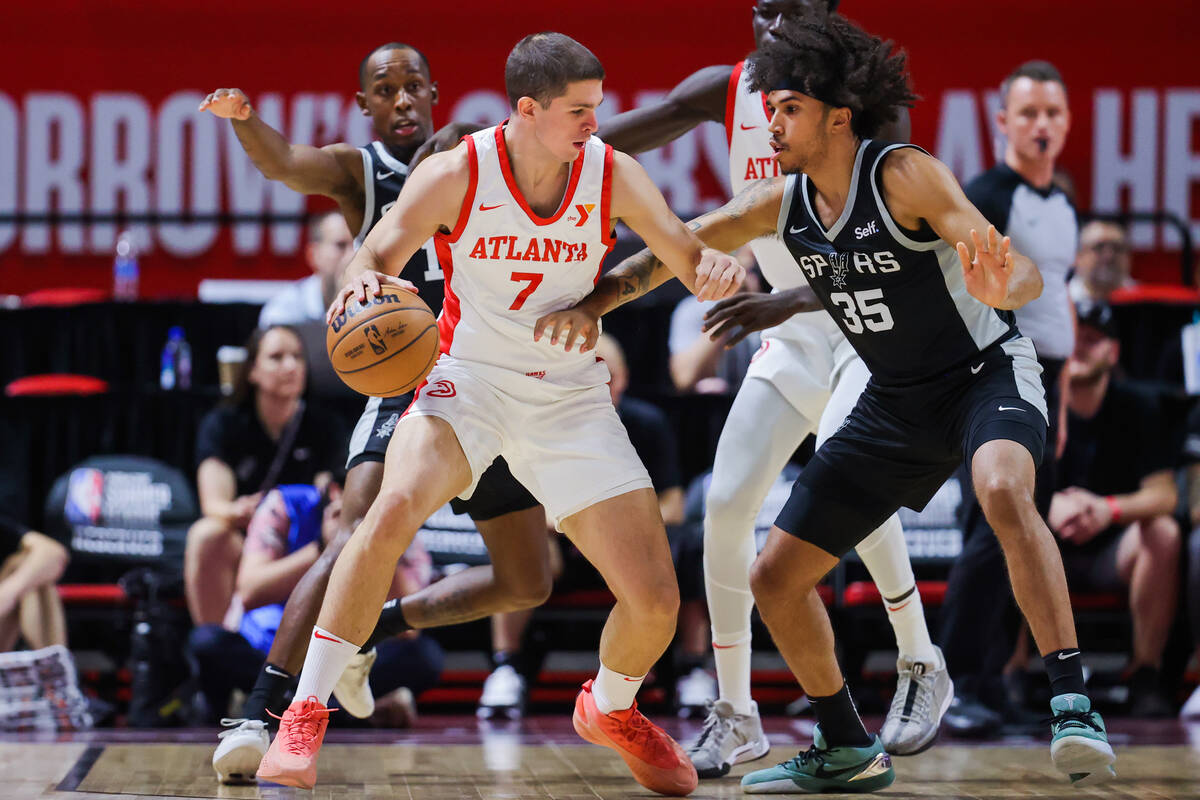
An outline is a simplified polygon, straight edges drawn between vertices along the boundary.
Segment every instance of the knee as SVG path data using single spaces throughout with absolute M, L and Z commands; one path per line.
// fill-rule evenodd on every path
M 989 475 L 975 482 L 976 495 L 987 519 L 994 531 L 999 535 L 1010 534 L 1023 527 L 1019 524 L 1026 512 L 1032 510 L 1036 513 L 1031 486 L 1020 477 L 1005 473 L 999 470 L 993 470 Z
M 1141 523 L 1141 543 L 1143 548 L 1157 560 L 1173 563 L 1177 563 L 1182 545 L 1182 537 L 1180 527 L 1173 517 L 1166 515 L 1161 515 Z
M 532 574 L 527 581 L 509 589 L 509 596 L 513 604 L 520 609 L 535 608 L 540 606 L 548 600 L 552 592 L 553 582 L 548 568 L 543 571 Z
M 189 529 L 187 535 L 187 549 L 197 552 L 220 546 L 231 540 L 236 534 L 235 529 L 223 520 L 217 518 L 205 516 L 196 521 Z
M 402 542 L 401 550 L 407 546 L 409 540 L 425 521 L 427 516 L 419 513 L 421 505 L 419 498 L 406 488 L 386 489 L 380 492 L 360 528 L 372 542 L 384 547 L 393 547 Z
M 646 620 L 673 626 L 678 615 L 680 606 L 680 597 L 677 583 L 672 573 L 659 580 L 649 581 L 645 585 L 637 587 L 631 592 L 626 591 L 623 597 L 618 593 L 618 600 L 625 599 L 640 617 Z
M 769 606 L 786 592 L 810 587 L 797 587 L 794 582 L 795 575 L 788 572 L 778 560 L 760 555 L 752 564 L 750 572 L 750 587 L 756 603 L 760 606 Z
M 225 649 L 224 642 L 226 631 L 221 625 L 213 624 L 204 624 L 194 627 L 188 635 L 187 644 L 188 651 L 197 662 L 202 665 L 209 663 L 215 658 L 219 658 Z

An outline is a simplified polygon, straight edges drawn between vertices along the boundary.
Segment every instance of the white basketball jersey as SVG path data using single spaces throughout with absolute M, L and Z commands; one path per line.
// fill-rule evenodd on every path
M 439 321 L 441 351 L 456 359 L 483 364 L 550 382 L 572 386 L 600 385 L 608 381 L 608 371 L 592 352 L 565 351 L 562 343 L 551 345 L 547 336 L 537 343 L 533 338 L 534 323 L 547 313 L 568 308 L 590 293 L 599 277 L 602 260 L 614 244 L 609 209 L 613 150 L 593 135 L 573 164 L 561 205 L 551 217 L 543 218 L 531 209 L 515 183 L 501 126 L 476 132 L 467 139 L 471 165 L 470 183 L 457 224 L 450 234 L 437 234 L 434 242 L 445 277 L 445 302 Z
M 730 179 L 732 191 L 735 195 L 755 181 L 782 175 L 769 143 L 770 135 L 766 128 L 770 122 L 763 93 L 749 91 L 742 61 L 734 67 L 730 82 L 726 111 L 726 127 L 730 150 Z M 781 240 L 776 236 L 758 238 L 750 243 L 762 274 L 772 286 L 778 289 L 789 289 L 805 284 L 805 278 Z

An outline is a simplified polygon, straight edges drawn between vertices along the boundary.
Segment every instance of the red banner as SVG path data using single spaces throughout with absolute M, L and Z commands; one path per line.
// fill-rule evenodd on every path
M 0 213 L 149 211 L 161 213 L 296 213 L 318 205 L 262 178 L 245 158 L 227 122 L 195 112 L 202 95 L 222 85 L 245 89 L 263 117 L 296 142 L 366 141 L 370 130 L 353 102 L 359 60 L 376 45 L 391 40 L 410 42 L 427 54 L 442 95 L 434 119 L 494 122 L 506 114 L 502 77 L 503 59 L 514 42 L 531 31 L 557 29 L 576 37 L 598 54 L 609 72 L 601 117 L 653 100 L 700 66 L 737 61 L 752 48 L 751 3 L 613 0 L 603 3 L 410 3 L 246 2 L 164 3 L 43 0 L 7 8 L 0 69 Z M 1074 124 L 1062 162 L 1075 181 L 1080 209 L 1172 211 L 1200 235 L 1200 64 L 1193 56 L 1200 44 L 1192 0 L 1164 0 L 1139 6 L 1109 1 L 1083 3 L 844 0 L 843 13 L 907 49 L 920 103 L 913 113 L 913 137 L 966 179 L 994 163 L 997 138 L 991 113 L 1000 80 L 1015 65 L 1032 57 L 1053 60 L 1066 78 Z M 144 296 L 190 295 L 201 278 L 290 278 L 305 274 L 299 225 L 244 223 L 228 228 L 208 223 L 151 225 L 142 229 L 141 285 Z M 111 286 L 114 226 L 110 224 L 0 224 L 0 292 L 21 293 L 48 286 Z M 720 126 L 708 125 L 641 159 L 674 207 L 684 215 L 711 207 L 725 198 L 726 148 Z M 1168 226 L 1137 225 L 1138 274 L 1167 281 L 1177 278 L 1179 238 Z

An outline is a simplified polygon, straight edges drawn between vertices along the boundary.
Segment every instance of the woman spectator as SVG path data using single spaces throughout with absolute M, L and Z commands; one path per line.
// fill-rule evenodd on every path
M 184 563 L 185 587 L 189 611 L 196 625 L 221 622 L 230 606 L 247 524 L 266 491 L 279 484 L 309 484 L 324 486 L 338 467 L 347 442 L 336 419 L 306 406 L 307 363 L 300 335 L 288 326 L 274 326 L 254 331 L 247 343 L 247 358 L 236 384 L 231 403 L 211 411 L 200 423 L 196 451 L 198 492 L 202 517 L 189 529 Z

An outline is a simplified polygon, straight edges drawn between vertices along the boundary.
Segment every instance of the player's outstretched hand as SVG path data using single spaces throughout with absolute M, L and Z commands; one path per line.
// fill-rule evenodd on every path
M 470 123 L 456 122 L 451 122 L 434 132 L 415 152 L 411 158 L 409 164 L 410 171 L 416 167 L 423 159 L 432 154 L 454 149 L 463 137 L 482 129 L 482 126 Z
M 971 295 L 982 302 L 997 309 L 1008 298 L 1008 284 L 1014 268 L 1013 257 L 1009 250 L 1011 242 L 1009 237 L 1000 237 L 994 225 L 989 225 L 985 238 L 981 238 L 975 229 L 970 230 L 974 248 L 974 259 L 970 255 L 970 250 L 964 242 L 958 242 L 956 248 L 961 261 L 966 288 Z
M 346 307 L 352 298 L 357 299 L 360 305 L 365 305 L 370 297 L 379 296 L 385 287 L 394 287 L 417 293 L 417 288 L 413 283 L 398 277 L 370 270 L 364 270 L 344 286 L 335 297 L 327 312 L 326 323 L 330 324 L 337 317 L 345 313 Z
M 598 317 L 578 306 L 565 310 L 550 313 L 537 320 L 534 329 L 534 341 L 540 341 L 544 335 L 549 334 L 551 346 L 557 346 L 560 340 L 565 339 L 565 351 L 570 352 L 577 339 L 580 343 L 579 352 L 587 352 L 595 347 L 600 333 Z
M 247 97 L 239 88 L 220 88 L 208 95 L 199 106 L 199 111 L 209 111 L 218 117 L 239 120 L 248 120 L 252 113 L 252 108 Z
M 732 256 L 710 248 L 704 248 L 701 253 L 701 259 L 696 268 L 696 296 L 699 301 L 720 300 L 731 296 L 739 290 L 745 278 L 745 268 Z
M 702 328 L 714 340 L 728 334 L 725 344 L 726 348 L 733 347 L 750 333 L 779 325 L 796 313 L 818 310 L 823 308 L 807 286 L 799 289 L 773 293 L 742 292 L 718 302 L 705 313 Z

